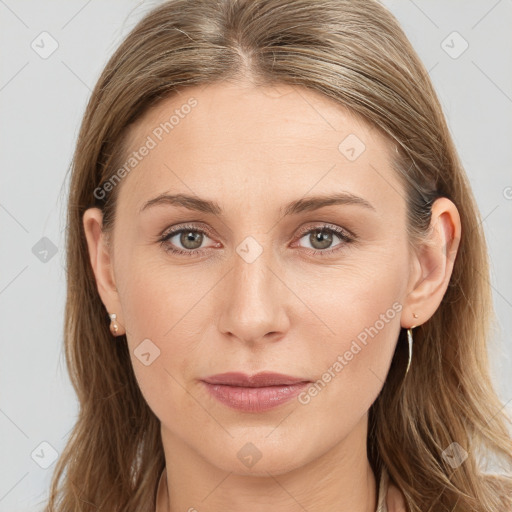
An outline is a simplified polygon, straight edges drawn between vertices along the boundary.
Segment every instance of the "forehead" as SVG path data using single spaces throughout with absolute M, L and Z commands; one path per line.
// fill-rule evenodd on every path
M 223 195 L 236 202 L 236 192 L 247 191 L 239 198 L 246 203 L 251 198 L 268 201 L 280 198 L 291 200 L 311 192 L 319 193 L 346 190 L 369 199 L 373 203 L 397 203 L 397 198 L 403 199 L 401 187 L 390 163 L 394 145 L 380 131 L 341 105 L 318 93 L 307 89 L 284 85 L 267 87 L 222 82 L 199 87 L 190 87 L 162 101 L 143 115 L 133 126 L 127 137 L 128 156 L 146 146 L 150 147 L 125 179 L 122 187 L 128 190 L 124 194 L 135 206 L 140 205 L 151 196 L 176 191 L 204 196 Z

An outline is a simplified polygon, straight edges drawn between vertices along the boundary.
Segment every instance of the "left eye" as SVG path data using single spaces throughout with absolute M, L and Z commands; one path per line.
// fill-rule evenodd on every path
M 331 249 L 333 241 L 333 236 L 339 238 L 343 242 L 350 242 L 350 238 L 342 231 L 338 229 L 329 228 L 324 226 L 325 227 L 315 228 L 308 231 L 301 237 L 301 239 L 306 238 L 308 242 L 313 245 L 312 249 L 318 252 L 330 252 L 337 249 Z

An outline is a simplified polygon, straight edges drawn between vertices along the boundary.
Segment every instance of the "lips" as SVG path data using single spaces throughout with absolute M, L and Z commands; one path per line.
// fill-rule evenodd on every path
M 309 385 L 310 381 L 304 379 L 278 373 L 264 372 L 250 376 L 239 372 L 229 372 L 208 377 L 202 380 L 209 393 L 221 403 L 233 409 L 246 412 L 263 412 L 283 404 L 287 402 L 296 396 Z

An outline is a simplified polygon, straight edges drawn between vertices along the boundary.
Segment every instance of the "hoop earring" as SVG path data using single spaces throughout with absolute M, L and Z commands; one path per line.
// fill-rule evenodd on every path
M 110 326 L 110 330 L 113 336 L 117 336 L 117 333 L 119 329 L 119 326 L 116 320 L 117 317 L 115 313 L 109 315 L 111 321 Z
M 412 329 L 417 326 L 413 326 L 407 329 L 408 347 L 408 354 L 409 352 L 408 362 L 405 374 L 406 376 L 408 372 L 411 364 L 412 356 L 413 344 L 413 340 Z

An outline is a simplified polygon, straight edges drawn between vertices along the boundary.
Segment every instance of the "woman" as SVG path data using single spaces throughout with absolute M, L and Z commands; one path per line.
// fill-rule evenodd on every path
M 512 478 L 486 474 L 481 459 L 482 449 L 510 465 L 512 445 L 506 417 L 491 383 L 486 352 L 492 309 L 485 242 L 478 209 L 427 73 L 394 17 L 376 1 L 228 0 L 223 2 L 172 0 L 154 9 L 134 28 L 110 60 L 91 95 L 74 156 L 68 215 L 68 289 L 65 326 L 66 361 L 81 405 L 78 421 L 56 469 L 47 511 L 145 511 L 294 510 L 351 512 L 386 511 L 500 511 L 511 510 Z

